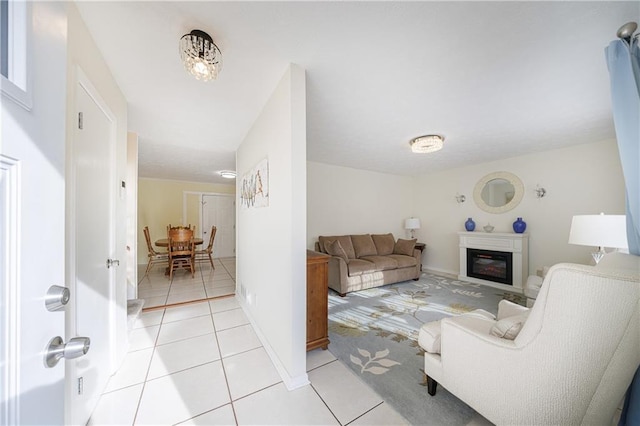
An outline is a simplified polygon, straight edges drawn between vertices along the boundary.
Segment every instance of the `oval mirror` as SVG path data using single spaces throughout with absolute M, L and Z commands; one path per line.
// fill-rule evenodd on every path
M 522 199 L 524 192 L 523 184 L 517 176 L 508 172 L 494 172 L 483 177 L 476 185 L 474 189 L 474 200 L 480 209 L 490 213 L 501 213 L 506 212 L 516 207 Z

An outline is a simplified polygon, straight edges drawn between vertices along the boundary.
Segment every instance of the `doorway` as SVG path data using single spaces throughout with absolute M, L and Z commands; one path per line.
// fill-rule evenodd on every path
M 202 207 L 201 212 L 203 239 L 208 242 L 212 226 L 217 226 L 213 249 L 215 257 L 222 258 L 235 257 L 235 196 L 224 194 L 203 194 L 201 203 Z

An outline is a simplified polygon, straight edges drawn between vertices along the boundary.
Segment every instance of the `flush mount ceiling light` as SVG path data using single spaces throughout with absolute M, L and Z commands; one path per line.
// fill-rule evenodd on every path
M 219 171 L 218 174 L 222 177 L 226 179 L 235 179 L 236 177 L 236 172 L 234 171 L 222 170 L 224 171 Z
M 194 75 L 196 79 L 206 81 L 217 78 L 218 74 L 222 68 L 222 59 L 221 52 L 208 34 L 200 30 L 193 30 L 188 34 L 183 35 L 180 41 L 179 49 L 181 58 L 187 71 Z
M 444 137 L 439 135 L 425 135 L 412 139 L 409 143 L 411 146 L 412 152 L 417 153 L 429 153 L 434 152 L 439 150 L 443 148 Z

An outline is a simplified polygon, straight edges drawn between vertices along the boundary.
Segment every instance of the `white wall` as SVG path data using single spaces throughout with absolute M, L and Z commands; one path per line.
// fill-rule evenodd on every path
M 404 227 L 404 219 L 418 214 L 413 211 L 413 177 L 401 176 L 354 169 L 312 162 L 307 162 L 307 248 L 313 249 L 319 235 L 336 235 L 392 232 L 396 238 L 407 238 L 408 234 Z
M 301 68 L 291 64 L 237 151 L 237 282 L 239 299 L 250 317 L 265 347 L 289 389 L 308 383 L 306 371 L 306 253 L 305 247 L 306 225 L 306 146 L 305 74 Z M 269 203 L 267 207 L 247 209 L 241 206 L 242 177 L 265 157 L 269 163 Z
M 594 248 L 568 245 L 568 237 L 572 216 L 579 214 L 624 214 L 625 201 L 623 177 L 615 140 L 600 143 L 581 145 L 420 176 L 415 179 L 413 192 L 416 214 L 422 221 L 422 228 L 417 233 L 419 240 L 427 244 L 423 259 L 424 268 L 458 275 L 459 266 L 458 231 L 464 231 L 464 222 L 469 216 L 475 220 L 477 231 L 489 222 L 496 227 L 494 232 L 513 232 L 512 223 L 519 216 L 528 224 L 526 232 L 530 234 L 529 243 L 529 271 L 534 273 L 543 266 L 565 261 L 588 264 L 591 258 L 590 253 Z M 524 184 L 525 192 L 522 202 L 514 210 L 501 214 L 491 214 L 478 209 L 473 200 L 474 185 L 485 175 L 497 171 L 508 171 L 518 176 Z M 548 192 L 544 198 L 537 199 L 534 190 L 537 184 L 545 188 Z M 456 193 L 465 194 L 466 202 L 459 205 L 455 199 Z

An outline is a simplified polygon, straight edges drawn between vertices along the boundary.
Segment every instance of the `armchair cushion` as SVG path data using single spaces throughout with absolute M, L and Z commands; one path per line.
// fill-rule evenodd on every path
M 419 332 L 418 342 L 421 347 L 426 351 L 433 354 L 441 354 L 441 320 L 437 321 L 433 321 L 422 325 Z M 495 316 L 486 310 L 480 309 L 475 310 L 461 315 L 459 317 L 477 318 L 484 321 L 489 320 L 494 320 Z
M 494 335 L 494 336 L 510 340 L 514 340 L 516 338 L 528 316 L 528 311 L 519 315 L 511 316 L 500 320 L 495 323 L 490 330 L 490 334 Z
M 509 301 L 504 299 L 499 302 L 498 309 L 497 320 L 499 321 L 505 318 L 511 317 L 513 316 L 522 314 L 526 312 L 529 312 L 529 308 L 520 305 Z

